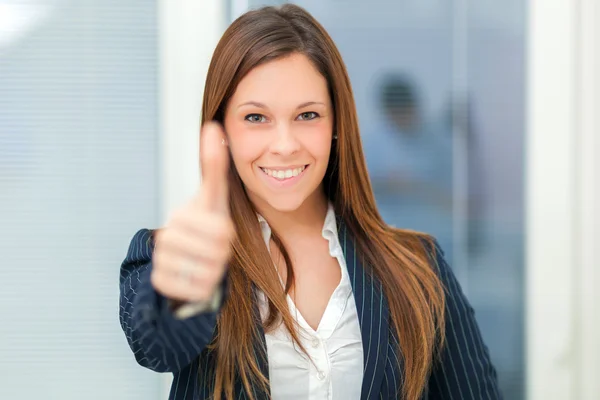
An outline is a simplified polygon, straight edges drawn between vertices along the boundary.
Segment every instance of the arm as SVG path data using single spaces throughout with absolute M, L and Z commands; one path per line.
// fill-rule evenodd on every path
M 136 233 L 132 240 L 126 257 L 121 266 L 120 285 L 120 323 L 137 361 L 141 365 L 157 372 L 176 372 L 190 364 L 212 340 L 218 312 L 204 313 L 185 319 L 177 319 L 172 312 L 167 299 L 155 291 L 150 280 L 153 246 L 150 231 L 145 229 Z
M 474 315 L 474 311 L 463 293 L 459 283 L 443 257 L 443 252 L 436 242 L 435 263 L 446 291 L 446 309 L 445 344 L 439 359 L 435 360 L 429 383 L 429 398 L 442 400 L 451 399 L 494 400 L 503 399 L 498 387 L 496 370 L 491 362 L 488 350 L 484 343 Z

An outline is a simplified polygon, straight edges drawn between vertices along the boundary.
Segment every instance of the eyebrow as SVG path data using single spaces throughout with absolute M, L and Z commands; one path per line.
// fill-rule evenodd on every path
M 268 109 L 268 107 L 264 104 L 259 102 L 253 101 L 248 101 L 250 102 L 246 102 L 239 105 L 238 108 L 240 108 L 244 106 L 254 106 L 259 108 Z M 299 109 L 313 105 L 321 105 L 325 106 L 326 104 L 322 102 L 313 101 L 309 101 L 298 105 L 299 106 L 295 109 Z

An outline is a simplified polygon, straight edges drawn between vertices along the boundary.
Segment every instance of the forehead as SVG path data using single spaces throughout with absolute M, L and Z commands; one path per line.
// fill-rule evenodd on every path
M 250 71 L 240 82 L 231 100 L 232 104 L 248 101 L 256 101 L 270 105 L 293 105 L 308 101 L 316 101 L 329 103 L 329 94 L 326 80 L 315 67 L 313 63 L 303 54 L 293 54 L 258 66 Z

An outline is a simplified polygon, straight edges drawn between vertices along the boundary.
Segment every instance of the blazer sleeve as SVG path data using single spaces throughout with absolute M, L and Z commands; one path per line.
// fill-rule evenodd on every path
M 446 292 L 445 327 L 445 344 L 439 358 L 434 363 L 428 387 L 429 400 L 459 399 L 464 400 L 493 400 L 502 399 L 498 384 L 496 371 L 491 362 L 488 349 L 484 342 L 475 318 L 474 310 L 466 298 L 454 274 L 443 257 L 443 252 L 436 241 L 435 250 L 433 258 Z
M 126 257 L 120 269 L 120 322 L 130 347 L 137 361 L 141 365 L 157 372 L 177 372 L 191 363 L 203 350 L 212 339 L 215 329 L 218 312 L 205 313 L 181 320 L 175 318 L 168 305 L 167 299 L 155 291 L 150 280 L 152 261 L 153 244 L 150 230 L 144 229 L 136 233 L 132 240 Z

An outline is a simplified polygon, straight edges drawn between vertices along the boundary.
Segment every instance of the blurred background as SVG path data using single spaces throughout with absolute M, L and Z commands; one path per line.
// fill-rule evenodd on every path
M 600 1 L 563 2 L 556 0 L 304 0 L 295 2 L 310 11 L 328 30 L 344 57 L 353 85 L 366 157 L 380 211 L 389 224 L 435 234 L 472 304 L 499 375 L 505 399 L 600 399 L 600 293 L 600 263 L 597 252 L 600 230 Z M 284 2 L 257 0 L 0 0 L 0 220 L 4 229 L 0 230 L 0 399 L 165 399 L 170 379 L 137 366 L 118 323 L 118 273 L 131 236 L 141 227 L 157 227 L 196 190 L 198 179 L 198 125 L 203 84 L 212 52 L 225 27 L 247 9 Z

